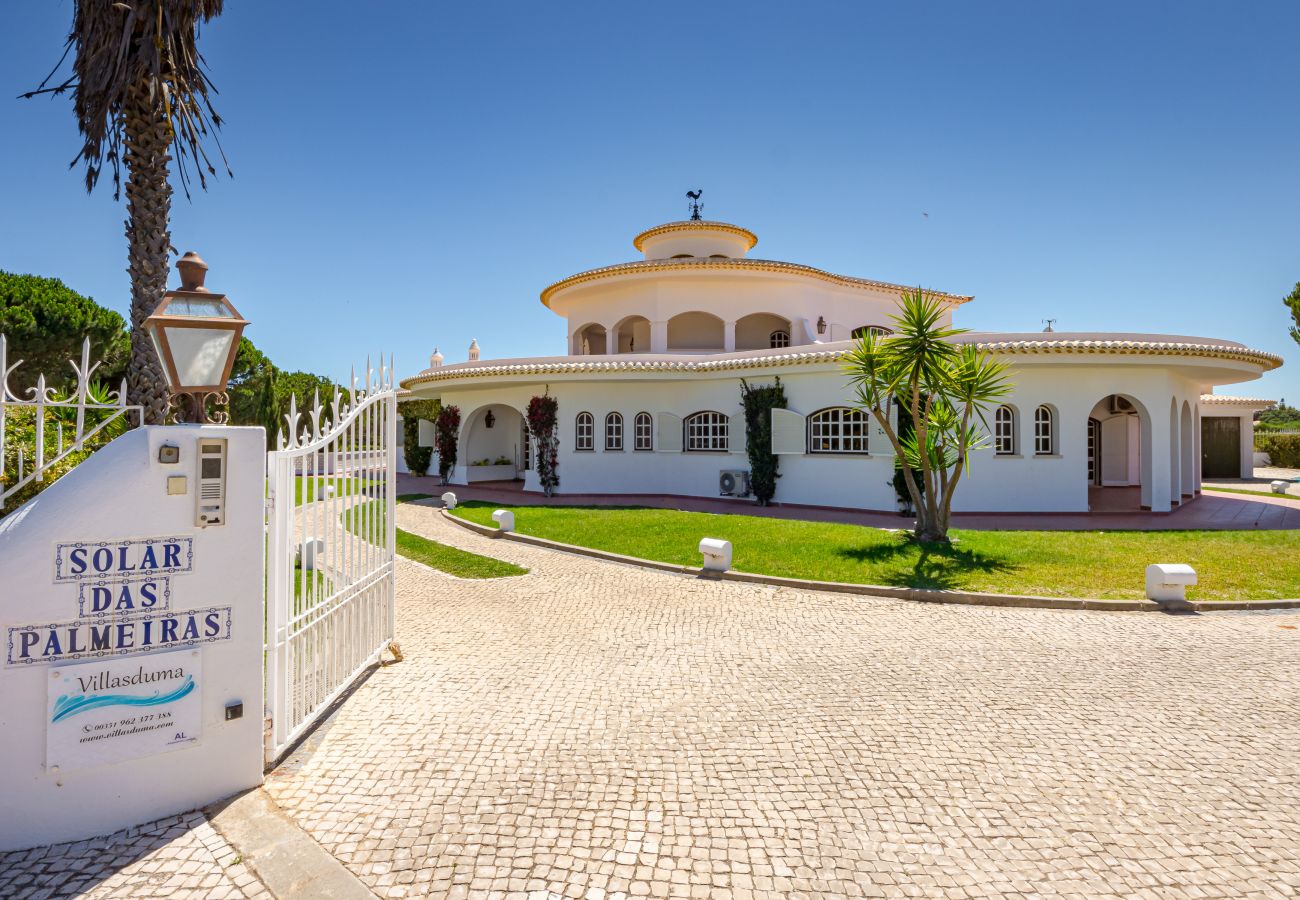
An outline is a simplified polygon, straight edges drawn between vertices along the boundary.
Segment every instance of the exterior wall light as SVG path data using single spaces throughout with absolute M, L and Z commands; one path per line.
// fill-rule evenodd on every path
M 495 422 L 495 417 L 492 411 L 489 410 L 486 415 L 485 420 L 485 426 L 490 429 L 494 426 Z
M 825 335 L 827 324 L 823 316 L 819 316 L 816 325 L 816 330 L 819 335 Z
M 174 422 L 194 424 L 225 424 L 229 417 L 226 410 L 207 411 L 208 403 L 225 406 L 229 401 L 226 389 L 244 327 L 248 324 L 224 295 L 212 293 L 204 284 L 208 265 L 191 250 L 177 264 L 182 284 L 179 289 L 166 291 L 159 305 L 142 324 L 149 334 L 168 381 Z

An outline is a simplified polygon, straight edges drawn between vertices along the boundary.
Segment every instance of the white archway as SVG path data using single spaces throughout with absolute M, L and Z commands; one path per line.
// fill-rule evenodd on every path
M 705 350 L 722 351 L 725 345 L 725 326 L 722 319 L 709 313 L 700 311 L 691 311 L 675 315 L 667 322 L 667 345 L 669 350 Z
M 589 323 L 574 332 L 572 351 L 573 355 L 605 355 L 607 351 L 607 333 L 605 327 L 597 323 Z
M 618 354 L 650 352 L 651 348 L 651 323 L 645 316 L 637 315 L 632 315 L 620 321 L 614 328 L 617 339 L 617 350 Z
M 1152 419 L 1145 406 L 1133 396 L 1125 394 L 1110 394 L 1100 399 L 1089 411 L 1087 418 L 1096 424 L 1089 425 L 1084 434 L 1092 434 L 1085 451 L 1089 461 L 1084 476 L 1093 475 L 1088 487 L 1089 508 L 1096 511 L 1147 508 L 1151 507 L 1153 478 L 1152 437 Z
M 511 481 L 523 477 L 526 454 L 525 446 L 524 417 L 520 411 L 506 404 L 494 403 L 478 407 L 463 418 L 459 436 L 454 482 L 462 484 L 478 481 Z
M 778 315 L 767 313 L 754 313 L 738 319 L 735 324 L 735 350 L 746 350 L 768 349 L 774 346 L 788 346 L 790 342 L 791 328 L 790 320 Z M 779 332 L 785 335 L 785 343 L 774 343 L 773 335 Z
M 1183 497 L 1194 497 L 1199 484 L 1196 477 L 1196 464 L 1193 415 L 1188 401 L 1183 401 L 1180 417 L 1180 430 L 1182 493 Z

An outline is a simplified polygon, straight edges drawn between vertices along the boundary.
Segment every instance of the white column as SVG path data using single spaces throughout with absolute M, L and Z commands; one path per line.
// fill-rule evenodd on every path
M 666 320 L 651 322 L 651 341 L 650 352 L 658 354 L 667 352 L 668 346 L 668 324 Z
M 618 337 L 617 332 L 613 326 L 606 326 L 606 354 L 610 355 L 614 355 L 618 353 Z
M 1199 404 L 1193 404 L 1193 435 L 1194 449 L 1193 453 L 1194 463 L 1194 491 L 1197 496 L 1202 492 L 1203 473 L 1202 448 L 1201 442 L 1202 438 L 1201 430 L 1202 426 Z
M 734 352 L 736 340 L 735 338 L 736 330 L 736 321 L 724 321 L 724 352 Z
M 1248 412 L 1240 417 L 1240 467 L 1241 477 L 1248 478 L 1253 476 L 1254 460 L 1253 441 L 1253 413 Z
M 1143 455 L 1143 505 L 1149 505 L 1151 512 L 1168 512 L 1171 508 L 1171 451 L 1173 446 L 1170 425 L 1169 405 L 1167 401 L 1163 404 L 1158 402 L 1148 407 L 1154 406 L 1154 411 L 1150 413 L 1150 441 L 1144 440 Z M 1144 431 L 1144 439 L 1148 436 Z

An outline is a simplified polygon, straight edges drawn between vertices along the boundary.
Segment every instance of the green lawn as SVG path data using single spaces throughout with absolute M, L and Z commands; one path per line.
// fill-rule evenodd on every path
M 334 487 L 336 497 L 344 497 L 357 492 L 361 479 L 353 478 L 314 476 L 297 476 L 295 480 L 295 505 L 313 502 L 318 499 L 327 499 L 326 486 Z
M 798 578 L 869 584 L 1049 596 L 1126 599 L 1144 597 L 1144 566 L 1156 562 L 1188 563 L 1198 571 L 1200 585 L 1187 591 L 1190 600 L 1262 600 L 1300 597 L 1300 566 L 1295 565 L 1300 539 L 1294 531 L 1032 532 L 953 531 L 955 546 L 943 549 L 919 547 L 899 533 L 857 526 L 642 508 L 512 506 L 518 531 L 548 539 L 676 564 L 699 566 L 698 540 L 708 536 L 732 541 L 736 570 Z M 491 512 L 501 506 L 469 501 L 458 507 L 453 514 L 480 524 L 492 525 Z
M 396 532 L 396 550 L 403 556 L 441 571 L 463 578 L 493 578 L 526 574 L 528 570 L 510 563 L 475 554 L 442 544 L 398 528 Z M 343 513 L 342 521 L 349 530 L 361 537 L 383 533 L 385 513 L 383 501 L 373 500 L 353 507 Z M 426 494 L 401 495 L 407 500 L 425 498 Z

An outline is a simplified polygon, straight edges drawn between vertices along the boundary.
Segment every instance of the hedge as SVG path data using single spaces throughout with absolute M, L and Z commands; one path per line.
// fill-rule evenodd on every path
M 1300 434 L 1281 434 L 1256 432 L 1254 436 L 1254 450 L 1268 454 L 1271 466 L 1287 468 L 1300 468 Z

